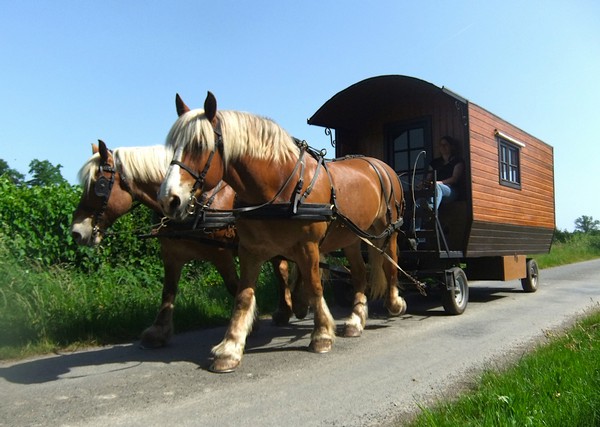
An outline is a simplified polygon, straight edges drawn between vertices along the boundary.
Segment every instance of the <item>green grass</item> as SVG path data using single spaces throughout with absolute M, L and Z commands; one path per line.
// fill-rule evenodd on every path
M 546 268 L 574 263 L 600 257 L 600 234 L 590 234 L 576 233 L 568 236 L 563 242 L 555 242 L 552 246 L 550 253 L 546 254 L 536 255 L 535 258 L 540 268 Z
M 159 308 L 162 289 L 162 269 L 160 265 L 148 272 L 105 266 L 89 274 L 71 268 L 55 267 L 45 270 L 39 267 L 20 265 L 2 245 L 0 240 L 0 359 L 19 358 L 35 354 L 47 353 L 54 350 L 93 345 L 125 342 L 137 339 L 145 328 L 152 324 Z M 211 265 L 200 263 L 192 263 L 184 269 L 177 297 L 174 321 L 177 332 L 225 324 L 229 319 L 233 300 L 223 286 L 221 278 Z M 277 295 L 275 287 L 270 285 L 269 265 L 263 274 L 257 302 L 263 313 L 274 310 Z
M 0 292 L 0 358 L 14 357 L 77 345 L 101 344 L 122 342 L 137 338 L 142 331 L 153 322 L 160 303 L 162 284 L 156 279 L 146 283 L 141 278 L 130 275 L 126 277 L 120 269 L 102 268 L 93 276 L 57 268 L 50 271 L 24 270 L 0 262 L 0 272 L 3 282 Z M 229 316 L 230 296 L 219 286 L 206 287 L 194 282 L 183 282 L 178 296 L 175 314 L 176 326 L 182 325 L 180 330 L 225 323 Z
M 78 346 L 124 342 L 138 338 L 141 332 L 152 323 L 159 307 L 162 287 L 162 268 L 160 264 L 137 268 L 101 266 L 88 274 L 74 268 L 58 267 L 43 269 L 34 264 L 26 265 L 15 258 L 0 239 L 0 359 L 15 358 Z M 176 303 L 174 319 L 177 332 L 224 324 L 228 322 L 232 301 L 224 288 L 220 277 L 211 265 L 204 263 L 192 263 L 184 270 Z M 542 268 L 600 257 L 600 235 L 573 234 L 565 242 L 554 244 L 551 253 L 535 257 Z M 267 262 L 259 282 L 258 305 L 262 313 L 270 313 L 275 309 L 277 297 L 270 266 Z
M 483 374 L 479 383 L 474 390 L 463 395 L 456 401 L 442 403 L 431 409 L 423 409 L 422 414 L 409 426 L 413 427 L 474 426 L 557 426 L 600 426 L 600 312 L 596 312 L 578 323 L 566 333 L 551 337 L 551 342 L 526 355 L 514 366 L 502 372 L 489 371 Z

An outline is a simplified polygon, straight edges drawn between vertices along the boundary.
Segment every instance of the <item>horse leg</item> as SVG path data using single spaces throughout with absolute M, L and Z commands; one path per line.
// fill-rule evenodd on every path
M 241 275 L 240 288 L 235 298 L 235 302 L 230 323 L 224 338 L 221 343 L 213 347 L 212 352 L 214 360 L 210 368 L 211 371 L 221 373 L 233 372 L 238 367 L 241 362 L 247 336 L 251 330 L 254 321 L 256 309 L 255 285 L 258 278 L 263 260 L 259 260 L 253 253 L 240 245 L 239 251 L 239 255 Z
M 323 294 L 323 289 L 321 281 L 319 263 L 319 250 L 318 243 L 307 243 L 303 248 L 303 253 L 300 259 L 296 260 L 303 279 L 307 294 L 309 303 L 314 309 L 314 328 L 309 346 L 309 350 L 318 353 L 324 353 L 331 350 L 335 337 L 335 323 L 326 303 Z
M 405 313 L 407 309 L 406 301 L 399 295 L 398 282 L 398 268 L 386 259 L 383 263 L 383 267 L 387 280 L 387 297 L 384 304 L 391 316 L 399 316 Z M 390 242 L 386 252 L 391 259 L 397 262 L 397 239 L 395 234 L 390 240 Z
M 232 252 L 228 250 L 214 252 L 214 256 L 206 257 L 210 262 L 212 262 L 218 272 L 221 276 L 228 291 L 231 295 L 235 297 L 238 291 L 239 283 L 239 279 L 235 265 L 234 257 Z
M 277 279 L 279 292 L 278 299 L 278 307 L 272 317 L 274 325 L 281 326 L 287 325 L 292 314 L 292 299 L 289 284 L 289 275 L 288 262 L 280 257 L 270 259 L 273 267 L 274 274 Z
M 156 348 L 165 346 L 173 334 L 173 319 L 174 303 L 178 289 L 178 284 L 184 263 L 179 260 L 170 259 L 163 254 L 164 281 L 161 306 L 153 324 L 142 332 L 140 346 L 144 348 Z
M 345 248 L 344 249 L 344 254 L 350 264 L 351 278 L 355 293 L 352 312 L 349 318 L 346 320 L 344 328 L 344 337 L 359 337 L 364 329 L 368 315 L 368 311 L 367 298 L 365 293 L 366 289 L 366 269 L 364 261 L 362 257 L 360 242 Z
M 292 271 L 296 274 L 292 274 L 293 279 L 290 279 L 290 284 L 292 304 L 292 308 L 293 312 L 297 319 L 303 319 L 308 315 L 309 305 L 308 296 L 306 291 L 306 287 L 303 282 L 302 276 L 299 272 L 297 267 Z

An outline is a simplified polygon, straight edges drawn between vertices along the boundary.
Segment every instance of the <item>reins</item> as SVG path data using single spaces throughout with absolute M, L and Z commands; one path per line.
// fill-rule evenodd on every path
M 298 170 L 300 169 L 300 178 L 295 187 L 294 194 L 297 194 L 301 189 L 303 185 L 303 177 L 305 169 L 304 155 L 306 151 L 301 145 L 300 150 L 299 158 L 295 165 L 293 170 L 276 194 L 268 201 L 259 205 L 248 206 L 246 207 L 235 208 L 231 210 L 235 216 L 242 216 L 253 211 L 259 210 L 271 205 L 275 205 L 275 202 L 281 195 L 290 183 Z
M 202 170 L 199 174 L 179 160 L 172 160 L 170 165 L 177 165 L 190 174 L 195 180 L 190 193 L 187 209 L 188 214 L 194 215 L 199 205 L 201 210 L 213 212 L 232 212 L 235 217 L 260 218 L 294 218 L 303 219 L 301 208 L 311 193 L 316 183 L 322 167 L 326 172 L 330 183 L 330 205 L 318 205 L 317 209 L 310 212 L 307 216 L 311 219 L 327 221 L 338 218 L 353 232 L 359 237 L 371 240 L 384 239 L 384 248 L 389 244 L 389 238 L 402 226 L 402 207 L 397 204 L 391 176 L 387 175 L 390 183 L 390 191 L 386 201 L 386 214 L 388 225 L 380 234 L 375 235 L 361 229 L 349 218 L 341 212 L 338 206 L 333 179 L 327 167 L 327 162 L 324 157 L 325 153 L 311 148 L 306 142 L 293 138 L 300 151 L 298 159 L 292 171 L 280 188 L 270 200 L 258 205 L 240 207 L 229 210 L 214 210 L 205 205 L 199 204 L 195 196 L 196 192 L 200 189 L 203 194 L 206 178 L 216 151 L 220 152 L 222 161 L 224 144 L 220 121 L 217 121 L 212 127 L 216 137 L 216 149 L 212 150 Z M 315 172 L 306 190 L 302 193 L 306 164 L 304 157 L 307 151 L 318 162 Z M 299 171 L 299 177 L 295 186 L 289 203 L 276 203 L 276 201 L 290 184 Z M 371 161 L 365 159 L 373 169 L 377 175 L 383 195 L 386 193 L 384 181 L 379 168 Z M 396 203 L 397 219 L 394 223 L 390 205 L 393 198 Z M 266 209 L 272 207 L 273 211 Z
M 192 239 L 203 243 L 228 248 L 236 245 L 224 242 L 212 242 L 210 238 L 194 236 L 189 236 L 189 232 L 200 232 L 207 234 L 233 226 L 234 218 L 230 215 L 207 215 L 203 212 L 194 219 L 192 226 L 187 229 L 166 232 L 162 231 L 170 221 L 167 217 L 161 218 L 160 222 L 150 225 L 150 233 L 142 234 L 141 228 L 132 232 L 140 238 L 160 237 L 183 238 L 187 236 Z M 114 160 L 114 167 L 104 161 L 99 165 L 99 176 L 94 185 L 94 193 L 103 200 L 101 207 L 93 213 L 92 221 L 92 232 L 95 236 L 100 233 L 107 237 L 116 236 L 122 233 L 100 229 L 100 221 L 106 212 L 117 173 L 119 173 L 121 186 L 130 194 L 134 203 L 129 212 L 139 207 L 142 203 L 137 200 L 128 181 L 119 166 L 120 162 L 119 158 L 114 156 L 113 151 L 109 150 Z M 225 188 L 222 180 L 215 188 L 211 195 L 207 197 L 203 192 L 203 206 L 210 207 L 219 193 Z M 106 177 L 103 173 L 110 173 L 110 178 Z M 209 225 L 202 228 L 202 224 Z

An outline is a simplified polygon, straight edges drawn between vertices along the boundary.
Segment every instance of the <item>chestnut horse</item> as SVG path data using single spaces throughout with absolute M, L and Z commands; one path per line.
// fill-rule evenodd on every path
M 350 263 L 355 294 L 353 311 L 346 323 L 346 335 L 357 336 L 364 328 L 367 315 L 367 274 L 360 247 L 361 239 L 371 241 L 378 250 L 370 249 L 369 260 L 372 276 L 383 280 L 370 279 L 371 295 L 375 297 L 385 296 L 385 305 L 392 316 L 406 312 L 406 302 L 398 295 L 397 278 L 397 231 L 401 224 L 404 205 L 402 187 L 395 172 L 383 162 L 375 158 L 355 157 L 328 162 L 289 135 L 286 131 L 269 119 L 237 111 L 217 111 L 216 100 L 209 91 L 203 109 L 191 110 L 176 95 L 176 106 L 179 117 L 168 134 L 166 144 L 175 154 L 159 193 L 159 201 L 166 216 L 180 220 L 185 219 L 199 194 L 211 190 L 223 179 L 237 192 L 236 223 L 239 238 L 240 286 L 230 324 L 222 342 L 213 348 L 214 361 L 210 369 L 216 372 L 234 371 L 241 361 L 247 336 L 252 326 L 256 302 L 255 287 L 261 265 L 274 255 L 281 255 L 295 262 L 304 281 L 305 289 L 314 312 L 314 326 L 309 349 L 318 353 L 329 352 L 335 339 L 335 324 L 325 301 L 319 271 L 319 255 L 342 248 Z
M 156 196 L 173 154 L 162 146 L 119 148 L 112 152 L 99 140 L 99 146 L 93 146 L 93 156 L 84 164 L 79 172 L 79 178 L 84 190 L 79 204 L 73 216 L 71 227 L 72 236 L 78 244 L 93 246 L 100 244 L 104 233 L 118 218 L 131 210 L 134 205 L 134 201 L 138 201 L 162 216 Z M 203 222 L 197 223 L 194 231 L 190 223 L 182 224 L 169 223 L 158 231 L 164 272 L 164 284 L 160 309 L 154 323 L 142 333 L 141 345 L 148 348 L 164 346 L 173 334 L 173 310 L 181 272 L 186 262 L 193 260 L 205 260 L 212 263 L 222 277 L 225 285 L 234 297 L 240 284 L 233 257 L 237 248 L 237 237 L 230 218 L 219 216 L 211 219 L 207 214 Z M 273 317 L 275 324 L 286 324 L 291 315 L 291 297 L 286 285 L 288 279 L 287 262 L 273 259 L 273 269 L 280 284 L 279 307 Z M 204 202 L 217 209 L 232 209 L 235 194 L 231 188 L 224 183 L 208 195 Z M 295 312 L 298 317 L 304 317 L 308 308 L 295 298 Z

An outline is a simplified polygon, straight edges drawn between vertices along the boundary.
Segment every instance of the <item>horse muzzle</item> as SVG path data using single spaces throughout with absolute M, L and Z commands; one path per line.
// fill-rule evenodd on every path
M 89 219 L 84 220 L 86 221 L 74 223 L 71 226 L 71 236 L 78 245 L 91 247 L 99 245 L 102 239 L 102 233 L 99 231 L 95 231 L 91 224 L 91 220 Z

